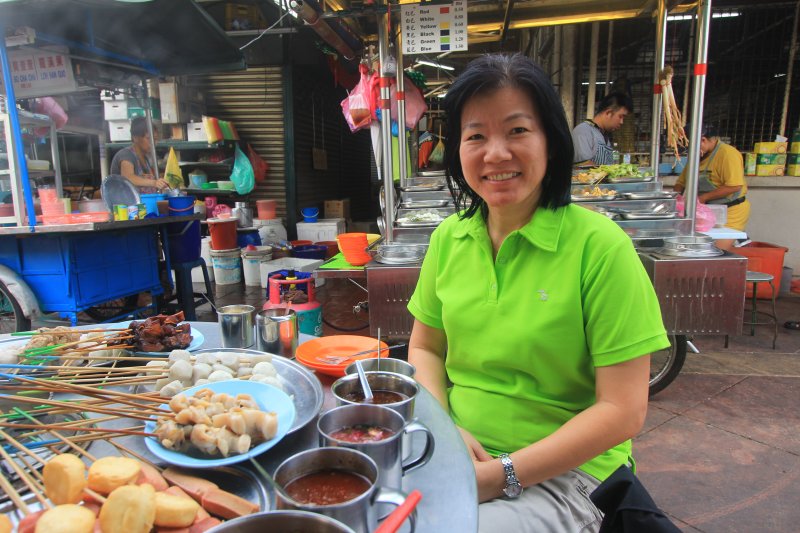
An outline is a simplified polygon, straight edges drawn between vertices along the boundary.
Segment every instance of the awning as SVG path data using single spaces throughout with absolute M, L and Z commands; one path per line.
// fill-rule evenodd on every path
M 162 76 L 205 73 L 246 68 L 243 55 L 218 25 L 204 10 L 191 0 L 0 0 L 0 23 L 8 30 L 27 25 L 37 31 L 35 46 L 58 44 L 68 46 L 71 53 L 137 71 L 146 76 Z

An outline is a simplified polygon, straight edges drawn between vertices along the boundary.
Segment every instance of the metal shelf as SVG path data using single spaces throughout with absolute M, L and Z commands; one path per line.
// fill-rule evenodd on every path
M 226 196 L 226 197 L 241 196 L 234 190 L 222 189 L 218 188 L 212 189 L 198 189 L 186 188 L 185 190 L 188 194 L 197 195 L 203 195 Z
M 216 143 L 211 143 L 200 141 L 160 141 L 156 143 L 156 148 L 174 148 L 177 150 L 195 150 L 221 148 L 225 146 L 226 143 L 237 142 L 224 140 Z M 126 142 L 118 142 L 106 143 L 105 147 L 110 149 L 121 148 L 125 148 L 131 145 L 130 141 Z
M 185 167 L 198 168 L 207 170 L 220 171 L 231 171 L 233 165 L 229 163 L 213 162 L 200 162 L 186 161 L 182 161 L 178 163 L 181 168 Z

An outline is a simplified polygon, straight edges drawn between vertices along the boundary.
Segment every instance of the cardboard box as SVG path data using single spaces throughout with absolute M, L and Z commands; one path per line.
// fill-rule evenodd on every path
M 347 220 L 351 218 L 350 211 L 350 198 L 345 199 L 335 200 L 326 200 L 324 203 L 324 219 L 334 219 L 338 218 Z
M 184 141 L 187 140 L 187 135 L 186 126 L 183 124 L 174 124 L 170 126 L 170 139 L 175 140 L 180 140 Z
M 187 133 L 186 138 L 188 141 L 199 142 L 208 142 L 205 126 L 202 122 L 194 122 L 186 124 L 186 129 Z
M 131 141 L 130 126 L 130 120 L 126 119 L 122 120 L 114 120 L 108 121 L 109 131 L 109 138 L 110 142 Z
M 791 176 L 800 176 L 800 164 L 790 164 L 789 166 L 788 164 L 786 171 L 786 175 Z
M 756 154 L 757 158 L 756 165 L 785 165 L 787 161 L 787 154 L 771 154 L 773 153 L 766 154 L 760 153 L 762 154 Z
M 757 165 L 756 170 L 756 176 L 783 176 L 785 171 L 785 165 Z
M 786 142 L 760 142 L 755 144 L 754 152 L 762 154 L 779 153 L 787 153 L 788 143 Z
M 800 129 L 795 129 L 797 130 L 794 130 L 790 139 L 792 143 L 799 142 L 800 142 Z
M 346 223 L 344 218 L 328 219 L 320 219 L 314 223 L 309 223 L 301 221 L 296 223 L 297 231 L 297 238 L 300 240 L 311 240 L 312 242 L 329 241 L 335 241 L 338 235 L 346 232 Z
M 262 28 L 266 27 L 266 23 L 258 6 L 243 4 L 226 4 L 225 21 L 225 30 L 249 30 Z
M 800 164 L 800 154 L 790 153 L 788 154 L 787 155 L 787 164 L 789 165 L 793 165 Z
M 756 175 L 757 154 L 753 153 L 744 153 L 744 175 Z
M 137 116 L 146 117 L 146 109 L 139 105 L 139 101 L 133 101 L 128 103 L 127 114 L 127 118 L 132 118 Z M 150 102 L 152 117 L 153 120 L 161 120 L 161 115 L 160 100 L 151 97 Z
M 128 113 L 128 101 L 112 100 L 103 101 L 104 113 L 104 119 L 108 121 L 114 121 L 125 120 L 129 118 Z
M 800 154 L 800 141 L 794 141 L 790 144 L 788 152 L 791 154 Z

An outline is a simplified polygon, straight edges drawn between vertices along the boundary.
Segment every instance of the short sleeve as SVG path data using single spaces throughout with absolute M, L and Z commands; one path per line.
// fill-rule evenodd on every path
M 436 285 L 439 258 L 441 253 L 440 247 L 441 243 L 440 233 L 437 229 L 432 235 L 429 247 L 424 259 L 416 287 L 407 307 L 411 314 L 418 320 L 428 326 L 443 330 L 442 309 L 442 303 L 437 294 Z
M 595 154 L 595 144 L 591 130 L 590 131 L 584 122 L 575 127 L 572 132 L 572 136 L 574 148 L 574 162 L 580 162 L 592 159 Z
M 618 242 L 607 249 L 606 253 L 587 270 L 583 284 L 584 318 L 587 343 L 596 366 L 606 366 L 619 363 L 666 348 L 669 344 L 663 323 L 658 300 L 650 280 L 637 254 L 630 242 Z

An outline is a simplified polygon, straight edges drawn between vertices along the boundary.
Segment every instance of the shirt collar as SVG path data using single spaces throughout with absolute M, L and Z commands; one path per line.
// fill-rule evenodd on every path
M 564 218 L 567 207 L 560 207 L 555 210 L 542 207 L 538 207 L 530 221 L 516 232 L 532 244 L 546 251 L 556 252 Z M 471 235 L 478 239 L 485 237 L 487 233 L 486 224 L 482 213 L 479 209 L 472 217 L 464 220 L 460 223 L 453 233 L 454 238 L 461 238 Z

